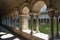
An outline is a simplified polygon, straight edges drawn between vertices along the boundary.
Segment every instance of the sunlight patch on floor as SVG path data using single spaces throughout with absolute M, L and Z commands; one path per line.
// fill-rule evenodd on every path
M 31 32 L 31 30 L 23 30 L 23 32 L 30 34 Z M 33 33 L 36 33 L 36 31 L 33 31 Z
M 40 33 L 42 32 L 36 33 L 36 31 L 32 31 L 34 32 L 33 35 L 33 36 L 44 39 L 45 40 L 49 40 L 50 36 L 48 34 Z M 23 32 L 30 34 L 31 30 L 23 30 Z
M 0 31 L 0 35 L 3 35 L 7 33 L 1 32 Z
M 49 40 L 49 35 L 45 34 L 40 32 L 40 33 L 33 34 L 33 36 L 37 36 L 35 37 L 41 38 L 45 40 Z
M 15 36 L 11 34 L 7 34 L 0 37 L 3 39 L 14 37 Z
M 18 38 L 14 38 L 16 39 L 12 39 L 15 40 L 21 40 Z

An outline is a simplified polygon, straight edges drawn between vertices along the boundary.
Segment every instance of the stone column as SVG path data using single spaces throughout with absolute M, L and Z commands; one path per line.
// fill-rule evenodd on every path
M 16 29 L 16 17 L 15 15 L 14 26 Z
M 47 17 L 46 19 L 46 23 L 49 23 L 47 21 Z
M 40 25 L 41 23 L 41 18 L 40 20 Z
M 22 29 L 26 29 L 27 31 L 28 27 L 28 15 L 27 14 L 23 15 L 25 14 L 21 15 L 24 16 L 22 18 L 23 20 L 22 25 Z
M 39 15 L 36 15 L 36 31 L 38 34 L 39 30 Z
M 59 22 L 59 17 L 58 19 L 58 24 Z
M 6 26 L 7 24 L 7 15 L 6 17 Z
M 9 23 L 9 27 L 10 25 L 10 13 L 9 16 L 9 21 L 8 19 Z
M 44 17 L 43 19 L 43 25 L 44 23 Z
M 31 20 L 31 31 L 30 35 L 34 34 L 33 33 L 33 14 L 30 14 Z
M 5 16 L 5 25 L 7 25 L 7 20 Z
M 8 25 L 8 16 L 6 20 L 7 20 L 7 27 Z
M 9 15 L 8 22 L 8 27 L 9 25 L 10 21 L 9 23 L 10 19 L 10 17 Z
M 12 26 L 12 16 L 11 18 L 11 28 Z
M 20 23 L 19 27 L 20 25 L 19 30 L 22 31 L 22 16 L 20 14 L 19 19 L 19 25 Z
M 7 27 L 8 25 L 8 14 L 7 16 Z
M 9 25 L 8 22 L 8 16 L 7 19 L 7 27 Z
M 8 25 L 8 16 L 7 18 L 7 27 Z
M 8 27 L 9 25 L 9 13 L 8 15 Z
M 11 14 L 10 16 L 10 26 L 12 26 L 11 23 L 12 18 L 11 20 Z
M 48 11 L 50 18 L 50 40 L 54 40 L 54 36 L 53 25 L 53 21 L 54 13 L 54 9 L 48 9 Z
M 58 15 L 59 17 L 58 11 L 55 11 L 56 23 L 56 36 L 58 39 L 59 35 L 59 30 L 58 27 L 59 29 L 58 24 Z
M 50 18 L 50 28 L 51 36 L 51 40 L 53 40 L 54 36 L 53 29 L 53 15 L 51 15 Z

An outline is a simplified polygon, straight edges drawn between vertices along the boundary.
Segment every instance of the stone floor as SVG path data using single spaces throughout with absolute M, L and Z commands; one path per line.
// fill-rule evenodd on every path
M 12 33 L 6 29 L 1 26 L 0 27 L 0 40 L 27 40 L 22 37 L 18 37 L 16 34 Z
M 44 39 L 45 40 L 49 40 L 49 38 L 50 38 L 48 34 L 40 33 L 42 32 L 36 33 L 36 31 L 33 31 L 33 36 Z M 23 32 L 30 34 L 31 30 L 23 30 Z M 54 40 L 60 40 L 60 38 L 58 39 L 54 38 Z
M 53 40 L 60 40 L 60 38 L 56 39 L 56 38 Z

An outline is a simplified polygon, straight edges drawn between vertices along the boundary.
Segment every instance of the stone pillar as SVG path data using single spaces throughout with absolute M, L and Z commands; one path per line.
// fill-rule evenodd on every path
M 59 30 L 58 27 L 59 29 L 58 24 L 58 15 L 59 17 L 58 11 L 55 11 L 56 23 L 56 36 L 58 39 L 59 35 Z
M 51 36 L 51 40 L 53 40 L 54 36 L 53 29 L 53 15 L 51 15 L 50 18 L 50 28 Z
M 11 14 L 10 16 L 9 20 L 10 18 L 9 22 L 9 26 L 11 26 Z
M 8 14 L 7 16 L 7 27 L 8 25 Z
M 28 16 L 26 15 L 22 15 L 23 17 L 22 18 L 23 20 L 22 25 L 22 29 L 28 29 Z
M 9 25 L 10 21 L 9 23 L 10 19 L 10 15 L 8 15 L 8 27 Z
M 8 25 L 8 14 L 7 16 L 7 27 Z
M 16 29 L 16 17 L 15 15 L 14 26 Z
M 12 26 L 12 16 L 11 18 L 11 28 Z
M 39 15 L 36 15 L 36 31 L 38 34 L 39 30 Z
M 31 31 L 30 35 L 34 34 L 33 33 L 33 14 L 30 14 L 31 20 Z
M 19 30 L 22 31 L 22 16 L 20 14 L 19 19 L 19 25 L 20 23 L 19 27 L 20 25 Z
M 46 23 L 49 23 L 47 21 L 47 17 L 46 19 Z
M 9 14 L 8 24 L 10 27 L 10 14 Z
M 43 25 L 44 23 L 44 17 L 43 19 Z
M 59 17 L 58 19 L 58 24 L 59 22 Z
M 8 22 L 8 18 L 7 16 L 6 21 Z M 6 22 L 7 26 L 8 26 L 8 23 L 7 24 Z
M 54 13 L 54 9 L 48 9 L 48 11 L 50 18 L 50 40 L 54 40 L 54 36 L 53 25 L 53 21 Z
M 41 23 L 41 17 L 40 19 L 40 25 Z
M 7 15 L 6 17 L 6 26 L 7 24 Z
M 7 20 L 5 16 L 5 25 L 7 25 Z

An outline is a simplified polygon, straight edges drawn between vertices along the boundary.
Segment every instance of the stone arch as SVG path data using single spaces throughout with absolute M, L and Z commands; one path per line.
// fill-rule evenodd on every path
M 28 3 L 25 3 L 21 6 L 20 11 L 21 14 L 23 14 L 24 11 L 27 11 L 28 10 L 30 12 L 30 5 Z M 26 10 L 25 10 L 26 7 Z M 24 10 L 23 10 L 24 9 Z M 23 11 L 23 12 L 22 12 Z
M 38 2 L 34 2 L 32 7 L 32 11 L 35 12 L 37 12 L 38 13 L 43 6 L 46 5 L 44 1 L 36 1 Z
M 21 19 L 22 23 L 21 21 L 22 27 L 22 31 L 24 29 L 28 29 L 28 16 L 24 16 L 24 15 L 27 15 L 29 14 L 30 10 L 30 5 L 28 3 L 24 3 L 21 7 L 19 11 L 20 11 L 20 14 L 21 16 L 22 14 Z
M 31 3 L 32 9 L 31 7 L 32 11 L 33 12 L 39 12 L 42 7 L 43 6 L 47 4 L 43 1 L 41 1 L 37 0 L 39 1 L 34 1 Z
M 43 1 L 48 7 L 49 5 L 49 0 L 34 0 L 30 3 L 31 7 L 31 9 L 33 5 L 38 1 Z
M 17 17 L 19 14 L 18 8 L 16 8 L 14 9 L 14 13 Z
M 12 10 L 10 11 L 11 17 L 13 17 L 14 10 L 13 12 Z

